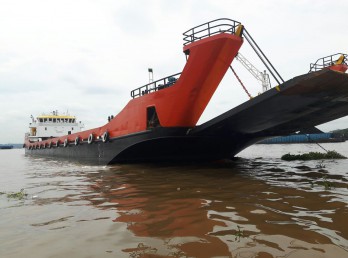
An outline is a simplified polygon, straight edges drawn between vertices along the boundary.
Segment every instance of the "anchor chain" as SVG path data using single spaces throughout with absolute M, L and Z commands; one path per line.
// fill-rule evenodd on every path
M 231 65 L 229 66 L 235 76 L 240 83 L 246 93 L 249 97 L 251 99 L 253 98 L 246 88 L 243 83 L 240 79 L 236 72 L 235 71 L 232 67 Z

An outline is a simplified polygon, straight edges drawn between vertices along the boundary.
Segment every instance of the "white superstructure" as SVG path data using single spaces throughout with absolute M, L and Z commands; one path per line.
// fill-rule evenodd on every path
M 74 133 L 79 132 L 84 128 L 84 124 L 80 122 L 82 121 L 77 122 L 76 117 L 68 114 L 58 114 L 58 111 L 54 111 L 49 114 L 43 114 L 39 116 L 35 119 L 31 115 L 32 121 L 29 125 L 30 132 L 25 135 L 32 142 L 37 141 L 41 141 L 50 138 L 58 137 Z

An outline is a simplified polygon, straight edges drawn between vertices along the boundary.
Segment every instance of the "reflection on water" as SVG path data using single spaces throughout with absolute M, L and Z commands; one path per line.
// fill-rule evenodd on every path
M 13 151 L 8 158 L 11 162 L 4 166 L 0 179 L 6 183 L 0 191 L 15 191 L 23 187 L 30 197 L 24 200 L 8 200 L 5 195 L 0 195 L 0 257 L 215 257 L 348 257 L 348 230 L 346 219 L 348 212 L 348 179 L 346 168 L 348 164 L 347 160 L 318 162 L 283 162 L 277 156 L 258 158 L 249 153 L 234 161 L 206 165 L 176 165 L 170 164 L 152 165 L 86 166 L 70 162 L 24 157 L 22 153 Z M 21 175 L 20 184 L 9 179 L 13 173 L 16 179 Z M 256 146 L 254 153 L 265 147 Z

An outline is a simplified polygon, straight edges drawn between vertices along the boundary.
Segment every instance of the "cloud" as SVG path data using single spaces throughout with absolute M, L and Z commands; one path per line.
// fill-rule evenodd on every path
M 348 8 L 346 1 L 327 2 L 323 0 L 313 1 L 301 1 L 281 2 L 273 0 L 261 1 L 211 1 L 185 0 L 171 1 L 150 0 L 146 1 L 126 1 L 56 0 L 39 1 L 14 0 L 1 2 L 0 18 L 0 107 L 2 111 L 0 115 L 0 142 L 21 142 L 30 120 L 30 114 L 36 115 L 56 109 L 69 112 L 85 122 L 87 128 L 92 128 L 104 124 L 108 115 L 118 113 L 130 99 L 130 91 L 145 84 L 148 80 L 147 68 L 154 68 L 155 79 L 179 72 L 185 64 L 185 58 L 182 52 L 182 33 L 190 28 L 213 19 L 224 17 L 234 19 L 242 22 L 285 79 L 289 79 L 297 75 L 308 71 L 309 63 L 329 54 L 339 52 L 347 52 L 348 35 L 344 34 L 345 12 Z M 248 99 L 246 95 L 232 75 L 228 72 L 209 105 L 200 122 L 205 121 Z M 261 87 L 251 76 L 234 62 L 241 78 L 253 95 L 257 94 Z M 262 71 L 262 65 L 246 43 L 240 50 Z

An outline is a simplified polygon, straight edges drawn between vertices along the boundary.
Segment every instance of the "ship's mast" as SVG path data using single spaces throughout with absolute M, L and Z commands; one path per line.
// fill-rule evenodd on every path
M 153 76 L 153 69 L 152 68 L 148 68 L 149 76 L 149 83 L 150 83 L 154 81 Z

